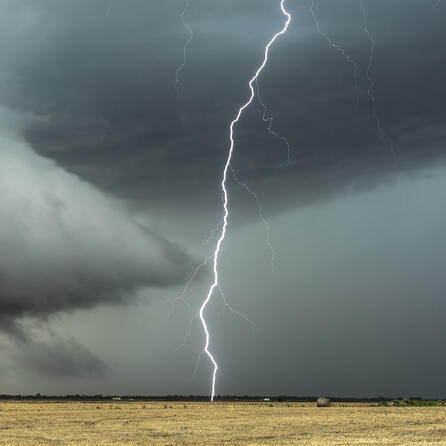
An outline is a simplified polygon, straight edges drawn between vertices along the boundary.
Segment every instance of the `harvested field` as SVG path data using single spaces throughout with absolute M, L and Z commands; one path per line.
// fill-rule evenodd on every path
M 313 404 L 287 403 L 185 403 L 159 402 L 149 403 L 120 401 L 92 403 L 80 402 L 11 402 L 0 402 L 0 445 L 207 445 L 357 445 L 411 445 L 446 444 L 446 407 L 378 407 L 363 405 L 336 405 L 326 408 L 318 408 Z

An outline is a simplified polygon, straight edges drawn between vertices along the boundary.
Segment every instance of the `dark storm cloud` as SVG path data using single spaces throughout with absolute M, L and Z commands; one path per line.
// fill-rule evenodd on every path
M 99 186 L 123 197 L 167 207 L 208 206 L 215 200 L 221 168 L 227 146 L 227 124 L 247 93 L 246 82 L 262 55 L 262 45 L 281 24 L 282 18 L 276 5 L 265 2 L 229 2 L 222 5 L 198 1 L 193 3 L 187 16 L 196 33 L 180 87 L 181 101 L 177 103 L 172 84 L 173 73 L 181 59 L 185 33 L 179 22 L 182 2 L 151 4 L 134 0 L 130 3 L 112 2 L 109 11 L 106 2 L 67 4 L 48 0 L 39 4 L 7 2 L 11 16 L 28 25 L 22 34 L 9 36 L 6 54 L 14 50 L 14 63 L 8 67 L 14 89 L 4 95 L 10 105 L 35 113 L 45 119 L 27 129 L 27 137 L 35 149 Z M 359 5 L 353 1 L 314 2 L 322 28 L 359 63 L 359 95 L 354 91 L 351 67 L 316 31 L 309 12 L 309 1 L 291 2 L 287 3 L 294 20 L 289 33 L 273 48 L 270 65 L 261 78 L 262 95 L 274 120 L 275 129 L 289 138 L 292 148 L 292 164 L 286 165 L 286 149 L 266 132 L 258 105 L 249 111 L 237 131 L 237 150 L 234 156 L 234 166 L 241 177 L 254 184 L 263 195 L 275 197 L 287 195 L 287 199 L 275 200 L 275 206 L 289 206 L 353 189 L 368 187 L 394 174 L 392 153 L 373 122 L 365 75 L 370 46 L 363 29 Z M 377 41 L 371 74 L 376 81 L 374 90 L 380 122 L 396 145 L 400 173 L 437 160 L 445 151 L 440 142 L 446 131 L 443 104 L 446 67 L 444 45 L 446 31 L 441 25 L 434 3 L 402 0 L 390 3 L 385 1 L 365 2 L 370 30 Z
M 13 324 L 17 319 L 27 315 L 45 317 L 59 311 L 93 307 L 100 304 L 128 302 L 139 287 L 166 287 L 183 282 L 191 262 L 183 249 L 153 232 L 131 216 L 121 202 L 108 196 L 91 185 L 64 171 L 53 162 L 34 153 L 26 143 L 9 131 L 3 130 L 0 139 L 2 158 L 0 166 L 0 216 L 2 223 L 0 231 L 0 243 L 2 250 L 0 261 L 0 328 L 19 336 L 20 330 Z
M 107 366 L 99 359 L 90 353 L 87 349 L 71 339 L 59 340 L 53 340 L 48 343 L 42 342 L 34 342 L 21 346 L 14 355 L 15 359 L 19 365 L 29 372 L 52 377 L 85 378 L 93 376 L 104 376 L 108 371 Z

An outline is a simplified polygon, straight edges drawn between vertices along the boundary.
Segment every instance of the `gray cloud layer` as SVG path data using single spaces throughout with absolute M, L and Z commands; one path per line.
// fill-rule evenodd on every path
M 108 368 L 103 362 L 93 355 L 84 347 L 72 339 L 66 340 L 58 339 L 48 343 L 42 342 L 35 342 L 23 345 L 13 355 L 18 365 L 25 368 L 30 373 L 37 373 L 47 377 L 84 378 L 88 378 L 92 376 L 104 376 L 108 373 Z
M 36 150 L 54 158 L 62 165 L 101 187 L 126 198 L 166 207 L 181 205 L 208 208 L 218 195 L 217 181 L 227 145 L 227 125 L 241 101 L 247 94 L 246 82 L 261 57 L 262 45 L 283 20 L 276 6 L 265 2 L 230 3 L 223 5 L 194 2 L 187 16 L 197 34 L 189 53 L 190 61 L 182 74 L 181 103 L 177 103 L 171 79 L 180 60 L 185 34 L 177 20 L 182 3 L 150 5 L 134 0 L 127 5 L 114 1 L 108 13 L 105 4 L 81 1 L 70 5 L 49 0 L 37 6 L 29 2 L 7 3 L 9 15 L 22 23 L 21 34 L 6 24 L 3 31 L 14 51 L 7 64 L 12 87 L 4 95 L 9 104 L 45 118 L 28 128 L 26 136 Z M 270 65 L 262 76 L 261 85 L 264 99 L 275 119 L 275 129 L 289 138 L 292 146 L 292 165 L 286 166 L 286 150 L 279 142 L 267 134 L 258 105 L 248 112 L 238 131 L 234 164 L 241 177 L 255 184 L 260 192 L 273 198 L 292 188 L 286 199 L 274 200 L 273 207 L 290 207 L 297 203 L 327 197 L 348 187 L 368 187 L 393 171 L 393 158 L 372 117 L 365 74 L 370 46 L 363 29 L 359 6 L 355 2 L 337 1 L 335 6 L 329 2 L 316 2 L 315 8 L 322 28 L 358 62 L 359 96 L 355 92 L 351 67 L 316 31 L 309 12 L 309 2 L 288 2 L 294 21 L 289 33 L 273 49 Z M 376 81 L 374 92 L 381 124 L 395 143 L 400 173 L 437 160 L 444 152 L 445 121 L 442 104 L 446 91 L 441 79 L 446 75 L 446 65 L 442 48 L 445 31 L 437 19 L 435 5 L 414 0 L 391 2 L 366 2 L 370 30 L 377 40 L 371 74 Z
M 2 222 L 0 230 L 0 242 L 2 249 L 0 260 L 0 314 L 5 323 L 2 328 L 11 328 L 7 322 L 26 315 L 46 316 L 57 311 L 92 307 L 101 303 L 123 303 L 140 286 L 162 287 L 180 283 L 184 280 L 190 260 L 180 247 L 153 233 L 131 217 L 121 202 L 106 195 L 74 175 L 66 172 L 51 161 L 35 154 L 23 139 L 11 135 L 0 137 L 2 160 L 0 167 L 0 217 Z

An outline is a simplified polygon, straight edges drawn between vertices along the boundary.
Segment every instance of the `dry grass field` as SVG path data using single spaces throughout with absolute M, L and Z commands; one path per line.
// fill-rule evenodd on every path
M 446 407 L 378 407 L 354 405 L 317 408 L 313 404 L 285 403 L 156 403 L 127 402 L 97 403 L 73 402 L 0 402 L 0 445 L 181 445 L 325 445 L 417 445 L 446 444 Z

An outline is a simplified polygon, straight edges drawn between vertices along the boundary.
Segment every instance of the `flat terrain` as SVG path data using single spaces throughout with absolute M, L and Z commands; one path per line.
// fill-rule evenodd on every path
M 358 445 L 404 445 L 415 444 L 419 445 L 446 444 L 446 407 L 376 407 L 356 405 L 316 408 L 314 404 L 286 403 L 151 403 L 115 401 L 95 403 L 75 402 L 0 402 L 0 445 L 207 445 Z

